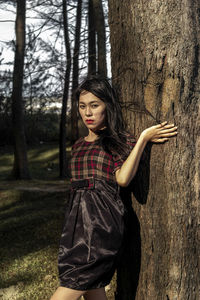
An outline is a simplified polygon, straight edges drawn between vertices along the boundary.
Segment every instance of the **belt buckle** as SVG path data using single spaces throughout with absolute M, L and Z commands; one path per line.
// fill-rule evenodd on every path
M 94 189 L 95 185 L 95 182 L 94 177 L 89 177 L 88 179 L 87 177 L 88 183 L 88 189 Z

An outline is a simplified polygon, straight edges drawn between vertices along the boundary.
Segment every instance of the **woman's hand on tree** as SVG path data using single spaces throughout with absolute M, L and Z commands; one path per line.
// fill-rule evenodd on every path
M 169 140 L 169 138 L 173 137 L 177 135 L 177 127 L 172 124 L 168 124 L 168 122 L 166 121 L 162 123 L 148 128 L 144 130 L 141 134 L 141 136 L 146 142 L 150 142 L 159 143 L 165 142 Z

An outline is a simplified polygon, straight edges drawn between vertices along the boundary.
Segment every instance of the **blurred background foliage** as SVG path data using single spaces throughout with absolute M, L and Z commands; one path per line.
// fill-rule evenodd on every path
M 0 12 L 2 16 L 0 21 L 5 28 L 13 28 L 13 35 L 7 36 L 3 34 L 0 38 L 0 147 L 13 146 L 14 159 L 12 173 L 13 178 L 20 179 L 30 178 L 32 175 L 28 169 L 29 162 L 26 157 L 26 148 L 41 142 L 57 143 L 59 150 L 59 167 L 58 176 L 62 178 L 67 176 L 67 165 L 66 144 L 72 144 L 81 134 L 86 136 L 87 132 L 79 118 L 76 101 L 73 96 L 78 84 L 84 76 L 93 73 L 100 73 L 110 76 L 110 52 L 108 18 L 108 5 L 107 0 L 66 0 L 36 1 L 0 1 Z M 17 22 L 17 17 L 21 17 L 24 24 L 24 44 L 20 45 L 21 40 L 16 38 L 21 32 Z M 24 53 L 21 58 L 22 69 L 15 65 L 15 61 L 19 62 L 18 51 L 20 47 L 24 48 Z M 21 74 L 23 78 L 19 82 Z M 14 36 L 14 25 L 16 34 Z M 21 156 L 25 157 L 20 161 Z

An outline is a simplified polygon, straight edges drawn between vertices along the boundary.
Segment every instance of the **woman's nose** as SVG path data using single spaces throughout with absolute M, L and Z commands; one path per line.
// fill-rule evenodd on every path
M 92 112 L 90 107 L 88 106 L 87 105 L 85 112 L 86 116 L 88 116 L 92 115 Z

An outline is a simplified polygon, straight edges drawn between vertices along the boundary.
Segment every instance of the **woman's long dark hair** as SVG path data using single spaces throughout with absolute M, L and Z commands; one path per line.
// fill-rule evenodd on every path
M 99 142 L 102 146 L 105 151 L 109 153 L 113 153 L 113 152 L 117 153 L 121 155 L 126 155 L 128 150 L 126 144 L 126 138 L 127 134 L 125 128 L 125 124 L 123 120 L 121 108 L 116 92 L 109 82 L 107 78 L 103 77 L 100 75 L 90 75 L 84 79 L 79 86 L 76 91 L 76 98 L 78 102 L 79 100 L 80 94 L 85 91 L 90 92 L 103 101 L 106 105 L 106 129 L 101 130 L 100 129 L 98 133 L 99 137 Z

